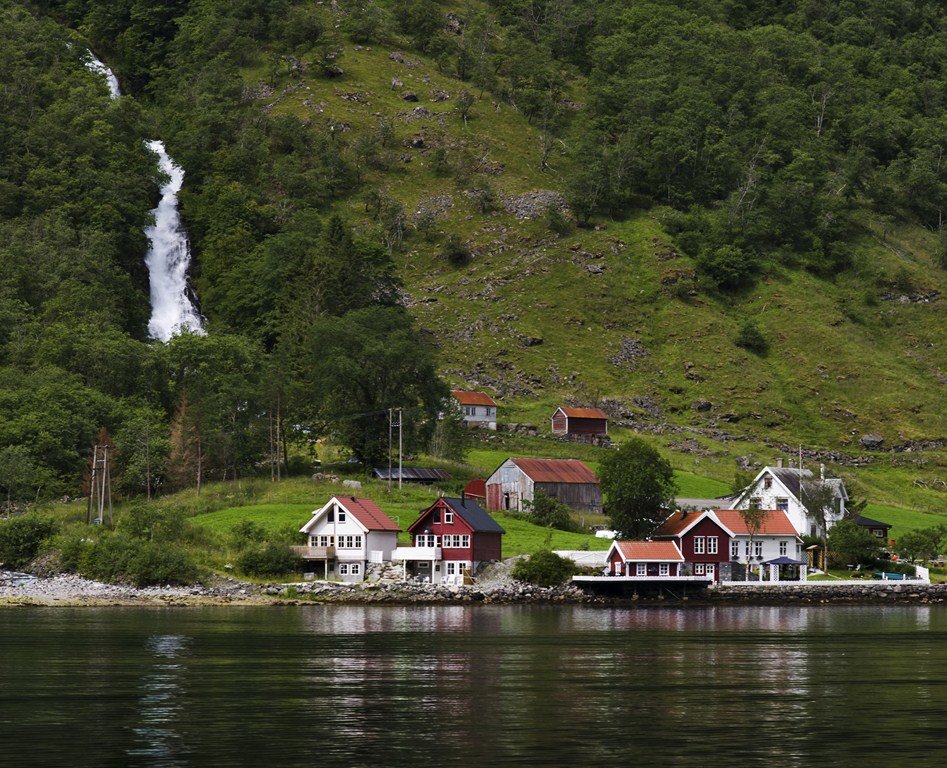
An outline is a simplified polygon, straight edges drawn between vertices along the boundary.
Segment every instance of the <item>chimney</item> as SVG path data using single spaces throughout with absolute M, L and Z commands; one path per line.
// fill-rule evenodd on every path
M 776 459 L 776 464 L 777 468 L 782 468 L 783 466 L 783 459 L 784 458 L 780 457 Z

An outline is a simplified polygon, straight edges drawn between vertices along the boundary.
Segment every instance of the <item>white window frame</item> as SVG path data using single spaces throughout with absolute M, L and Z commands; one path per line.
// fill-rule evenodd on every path
M 789 499 L 787 498 L 780 497 L 775 499 L 775 505 L 776 509 L 784 512 L 788 512 L 789 508 Z
M 659 563 L 659 576 L 670 576 L 670 563 Z
M 738 559 L 739 555 L 739 542 L 735 540 L 731 542 L 730 551 L 731 559 L 734 560 Z
M 454 513 L 451 511 L 444 511 L 444 524 L 453 524 L 454 517 Z
M 340 508 L 337 512 L 336 519 L 336 523 L 346 523 L 346 512 Z
M 704 575 L 705 571 L 705 564 L 701 563 L 696 563 L 694 566 L 694 575 Z
M 706 550 L 706 536 L 695 536 L 693 540 L 694 544 L 694 554 L 705 554 Z
M 707 554 L 718 554 L 718 547 L 719 545 L 718 536 L 707 536 Z
M 763 553 L 763 542 L 758 540 L 754 542 L 754 554 L 757 558 L 761 558 Z
M 621 575 L 623 568 L 623 563 L 617 559 L 613 564 L 614 566 L 613 570 L 615 575 Z
M 779 556 L 786 556 L 788 553 L 788 541 L 784 540 L 779 540 Z
M 360 563 L 350 563 L 350 575 L 360 575 Z
M 337 565 L 337 572 L 339 576 L 348 575 L 349 571 L 349 564 L 345 563 L 341 563 Z
M 636 563 L 636 576 L 640 577 L 647 576 L 647 563 Z
M 464 548 L 469 548 L 471 544 L 471 539 L 469 534 L 463 534 L 461 537 L 461 546 Z

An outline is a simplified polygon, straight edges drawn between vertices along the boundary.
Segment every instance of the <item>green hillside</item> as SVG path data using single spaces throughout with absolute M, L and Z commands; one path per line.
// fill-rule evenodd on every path
M 49 2 L 3 3 L 4 91 L 18 96 L 0 123 L 0 230 L 6 235 L 0 260 L 0 450 L 15 471 L 0 486 L 21 502 L 78 493 L 92 441 L 113 439 L 121 493 L 130 496 L 271 471 L 278 440 L 286 471 L 310 474 L 314 456 L 378 461 L 387 446 L 387 408 L 406 406 L 408 452 L 453 458 L 430 442 L 447 384 L 482 389 L 498 396 L 502 422 L 546 426 L 558 404 L 601 405 L 611 414 L 615 441 L 637 432 L 670 455 L 684 496 L 723 494 L 739 469 L 804 452 L 809 467 L 824 461 L 863 497 L 909 516 L 947 512 L 947 271 L 943 214 L 947 193 L 944 9 L 932 1 L 856 8 L 849 3 L 689 2 L 338 2 Z M 142 230 L 159 181 L 140 140 L 159 135 L 187 174 L 179 202 L 194 252 L 192 279 L 209 334 L 156 345 L 145 336 L 148 303 Z M 594 463 L 603 449 L 505 433 L 482 437 L 468 456 L 469 474 L 483 474 L 511 454 L 576 455 Z M 110 103 L 102 80 L 82 66 L 81 49 L 91 46 L 115 71 L 127 96 Z

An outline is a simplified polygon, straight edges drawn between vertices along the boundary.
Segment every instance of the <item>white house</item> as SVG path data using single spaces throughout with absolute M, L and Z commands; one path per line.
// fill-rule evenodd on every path
M 333 496 L 323 507 L 314 511 L 311 518 L 300 530 L 307 538 L 307 545 L 294 548 L 294 552 L 305 560 L 323 564 L 323 575 L 327 578 L 338 578 L 344 581 L 363 581 L 367 564 L 390 561 L 396 547 L 399 528 L 372 500 L 364 498 Z
M 828 516 L 828 529 L 845 516 L 845 505 L 849 497 L 843 481 L 839 478 L 824 478 L 824 465 L 817 480 L 810 470 L 782 467 L 781 462 L 776 467 L 765 466 L 750 484 L 736 498 L 729 507 L 733 509 L 747 509 L 753 502 L 763 509 L 775 509 L 786 513 L 798 534 L 814 536 L 821 535 L 821 525 L 806 514 L 806 509 L 802 501 L 808 483 L 823 484 L 831 489 L 834 497 L 834 508 Z
M 452 390 L 452 396 L 462 411 L 464 423 L 468 427 L 486 428 L 495 431 L 497 427 L 497 403 L 485 393 L 462 390 Z

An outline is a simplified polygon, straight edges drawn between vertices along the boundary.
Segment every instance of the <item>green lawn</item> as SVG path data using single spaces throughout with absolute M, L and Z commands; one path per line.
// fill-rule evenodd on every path
M 503 556 L 508 557 L 521 554 L 530 554 L 541 549 L 577 549 L 604 550 L 610 546 L 611 540 L 597 538 L 591 534 L 574 533 L 550 529 L 535 525 L 520 519 L 497 513 L 494 518 L 506 531 L 503 541 Z
M 869 503 L 866 507 L 864 515 L 870 518 L 889 523 L 893 526 L 890 532 L 890 537 L 897 540 L 898 536 L 911 530 L 947 524 L 947 515 L 941 515 L 933 513 L 905 509 L 882 504 Z

